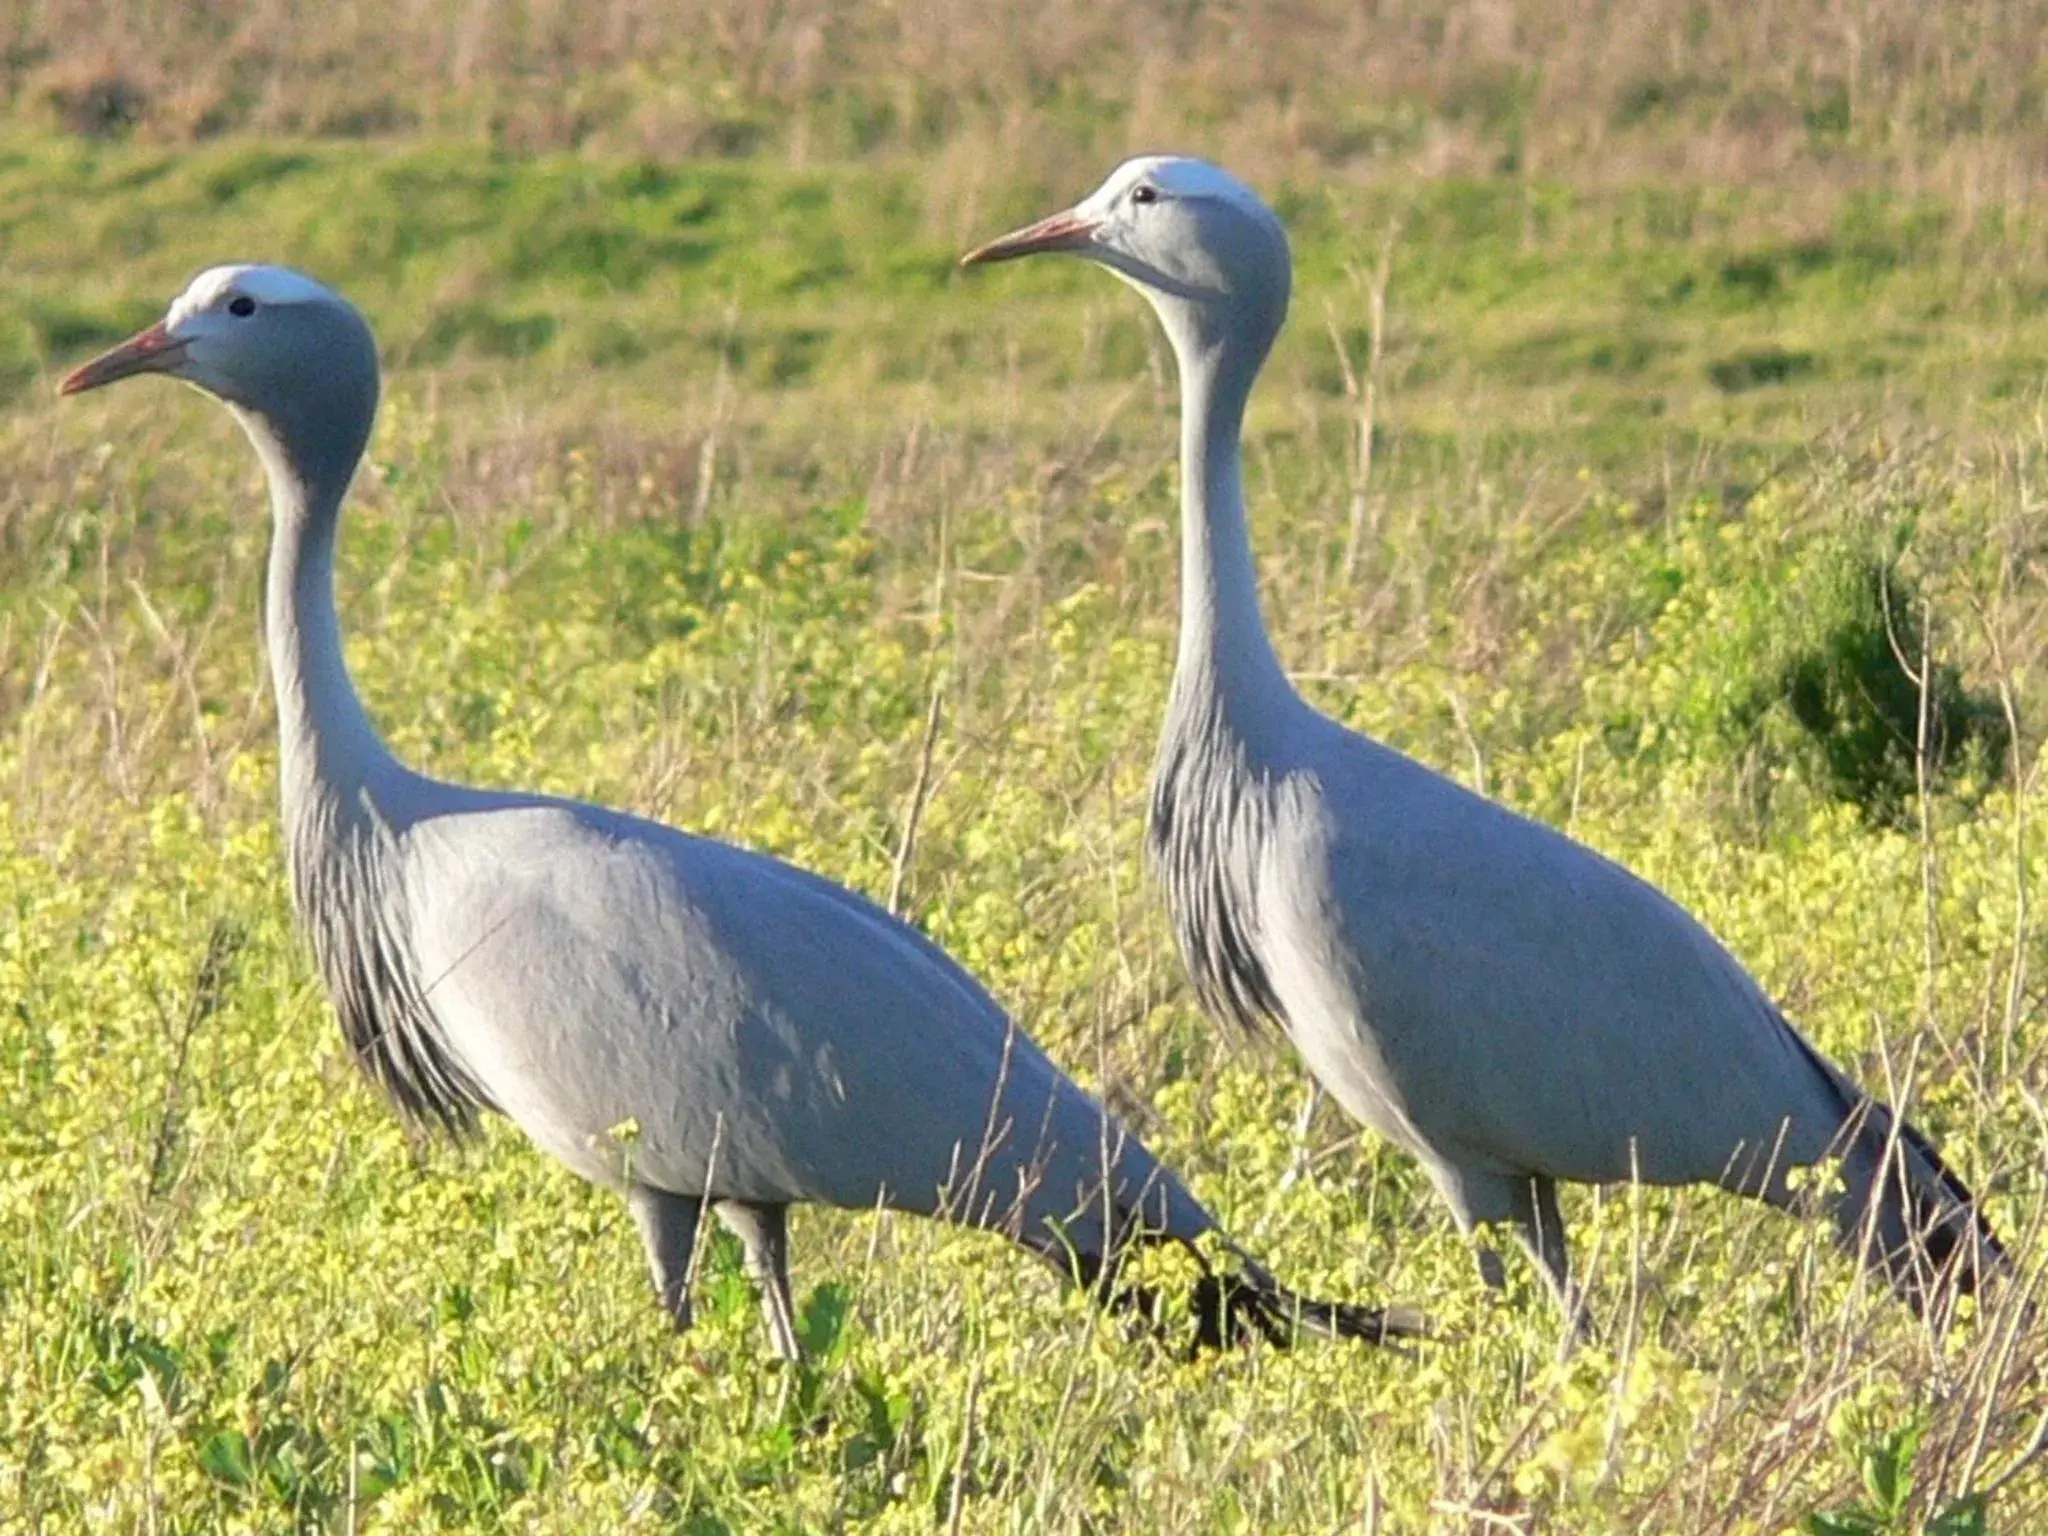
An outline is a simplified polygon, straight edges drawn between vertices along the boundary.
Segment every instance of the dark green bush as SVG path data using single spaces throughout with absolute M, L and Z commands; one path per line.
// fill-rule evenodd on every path
M 1811 616 L 1812 630 L 1781 665 L 1779 691 L 1829 791 L 1882 823 L 1903 820 L 1917 787 L 1922 749 L 1922 689 L 1919 679 L 1924 622 L 1920 597 L 1894 562 L 1867 557 L 1843 562 Z M 2007 748 L 2009 731 L 1998 701 L 1971 693 L 1954 664 L 1931 663 L 1925 699 L 1925 756 L 1929 781 L 1946 779 L 1971 761 L 1996 760 Z

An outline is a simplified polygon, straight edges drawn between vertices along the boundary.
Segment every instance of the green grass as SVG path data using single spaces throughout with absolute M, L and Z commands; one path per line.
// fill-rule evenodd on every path
M 519 156 L 457 141 L 88 144 L 20 134 L 0 145 L 0 381 L 0 1326 L 0 1529 L 923 1530 L 1627 1530 L 1973 1530 L 1970 1497 L 1998 1485 L 1982 1529 L 2027 1532 L 2048 1512 L 2038 1468 L 2002 1483 L 2041 1414 L 2039 1344 L 1975 1323 L 1932 1339 L 1807 1226 L 1703 1191 L 1576 1191 L 1566 1205 L 1602 1339 L 1558 1365 L 1555 1322 L 1523 1265 L 1496 1302 L 1416 1169 L 1327 1109 L 1296 1148 L 1304 1076 L 1284 1049 L 1235 1046 L 1196 1013 L 1139 857 L 1145 783 L 1173 647 L 1171 368 L 1135 298 L 1078 266 L 959 274 L 955 252 L 1043 206 L 1027 176 L 963 199 L 945 169 Z M 1701 914 L 1831 1053 L 1914 1106 L 2032 1267 L 2044 1185 L 2038 734 L 2043 221 L 1882 195 L 1530 181 L 1393 177 L 1363 193 L 1275 183 L 1298 247 L 1295 320 L 1255 405 L 1248 475 L 1275 639 L 1313 697 L 1347 719 L 1626 860 Z M 353 1071 L 289 916 L 273 809 L 276 752 L 255 627 L 266 529 L 248 452 L 215 407 L 159 384 L 58 405 L 55 371 L 152 316 L 196 266 L 251 255 L 302 264 L 362 302 L 393 370 L 384 416 L 344 534 L 342 599 L 358 686 L 399 752 L 444 777 L 589 795 L 772 850 L 875 894 L 888 890 L 933 691 L 945 709 L 906 905 L 1080 1077 L 1113 1097 L 1246 1241 L 1303 1288 L 1425 1305 L 1445 1337 L 1412 1357 L 1322 1348 L 1187 1363 L 1108 1324 L 1001 1243 L 900 1219 L 800 1213 L 796 1266 L 818 1360 L 795 1373 L 771 1362 L 733 1252 L 715 1251 L 696 1333 L 665 1333 L 623 1213 L 500 1127 L 471 1152 L 413 1145 Z M 1912 793 L 1875 715 L 1892 806 L 1859 808 L 1786 682 L 1814 657 L 1847 711 L 1882 671 L 1856 578 L 1875 554 L 1927 605 L 1938 661 L 1977 708 L 2019 721 L 2017 750 L 1963 752 Z M 1329 331 L 1364 360 L 1367 271 L 1396 216 L 1377 449 L 1356 570 L 1343 571 L 1356 414 Z
M 1041 384 L 1128 379 L 1158 364 L 1145 319 L 1072 267 L 972 276 L 952 267 L 965 243 L 1038 206 L 1014 189 L 950 205 L 907 170 L 523 159 L 464 144 L 227 144 L 194 151 L 19 138 L 0 141 L 0 235 L 8 243 L 11 282 L 0 308 L 0 380 L 19 393 L 61 359 L 130 330 L 193 268 L 233 255 L 279 254 L 347 286 L 373 313 L 394 366 L 479 371 L 647 373 L 708 370 L 722 357 L 743 384 L 843 394 L 851 377 L 871 386 L 984 377 L 1017 345 Z M 1328 396 L 1342 387 L 1329 325 L 1361 356 L 1366 314 L 1356 278 L 1395 219 L 1389 385 L 1404 400 L 1399 429 L 1427 439 L 1484 399 L 1496 434 L 1573 430 L 1594 454 L 1639 456 L 1651 436 L 1800 442 L 1821 422 L 1880 400 L 1946 427 L 2006 402 L 2031 411 L 2048 340 L 2039 305 L 2048 288 L 2048 220 L 1982 217 L 1963 222 L 1938 206 L 1871 192 L 1797 198 L 1764 190 L 1536 187 L 1521 181 L 1393 178 L 1361 196 L 1284 183 L 1271 188 L 1300 245 L 1302 303 L 1280 363 L 1283 384 Z M 1080 304 L 1094 316 L 1094 345 L 1083 353 L 1051 318 Z

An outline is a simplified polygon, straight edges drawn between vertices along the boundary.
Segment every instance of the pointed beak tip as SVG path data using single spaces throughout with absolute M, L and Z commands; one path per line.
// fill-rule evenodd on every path
M 1033 253 L 1038 247 L 1025 239 L 1026 232 L 1020 231 L 985 242 L 968 251 L 959 258 L 959 265 L 963 268 L 994 264 Z
M 89 391 L 137 374 L 154 372 L 167 373 L 175 371 L 184 356 L 186 342 L 172 336 L 160 322 L 110 350 L 86 362 L 65 376 L 58 385 L 58 396 L 68 396 Z
M 959 258 L 962 268 L 995 263 L 1047 252 L 1076 252 L 1086 250 L 1093 240 L 1099 225 L 1097 220 L 1069 211 L 1055 215 L 976 247 Z

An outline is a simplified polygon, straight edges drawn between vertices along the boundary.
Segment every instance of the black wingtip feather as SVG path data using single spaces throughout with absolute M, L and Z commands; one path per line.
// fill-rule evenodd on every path
M 1920 1249 L 1925 1268 L 1910 1251 L 1874 1254 L 1874 1265 L 1916 1311 L 1925 1311 L 1938 1293 L 1976 1294 L 1989 1276 L 2011 1269 L 2011 1259 L 1967 1184 L 1948 1166 L 1926 1134 L 1886 1105 L 1867 1096 L 1780 1015 L 1778 1019 L 1788 1037 L 1832 1088 L 1843 1109 L 1842 1151 L 1858 1143 L 1879 1170 L 1868 1198 L 1873 1202 L 1898 1200 L 1901 1224 Z M 1900 1166 L 1885 1168 L 1895 1129 Z M 1913 1162 L 1921 1164 L 1932 1179 L 1914 1177 Z M 1936 1284 L 1925 1284 L 1930 1267 Z
M 1898 1136 L 1932 1171 L 1954 1204 L 1949 1209 L 1917 1192 L 1913 1204 L 1917 1228 L 1924 1233 L 1927 1252 L 1938 1273 L 1951 1276 L 1960 1294 L 1975 1294 L 1987 1273 L 2010 1267 L 2010 1257 L 1969 1187 L 1943 1160 L 1929 1139 L 1909 1121 L 1897 1120 Z M 1967 1213 L 1971 1228 L 1968 1242 L 1956 1228 L 1956 1216 Z
M 1193 1297 L 1198 1349 L 1220 1349 L 1240 1345 L 1255 1334 L 1276 1347 L 1289 1348 L 1302 1335 L 1328 1340 L 1356 1340 L 1380 1346 L 1429 1337 L 1428 1323 L 1421 1314 L 1407 1308 L 1380 1308 L 1301 1297 L 1263 1275 L 1204 1275 L 1195 1286 Z

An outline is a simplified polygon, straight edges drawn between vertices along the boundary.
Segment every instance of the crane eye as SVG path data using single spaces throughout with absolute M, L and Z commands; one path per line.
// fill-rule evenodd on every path
M 254 314 L 257 307 L 256 302 L 246 294 L 236 294 L 227 305 L 228 312 L 235 317 L 245 318 Z
M 1135 204 L 1151 204 L 1158 201 L 1159 194 L 1156 188 L 1148 184 L 1141 184 L 1134 187 L 1130 194 L 1130 200 Z

